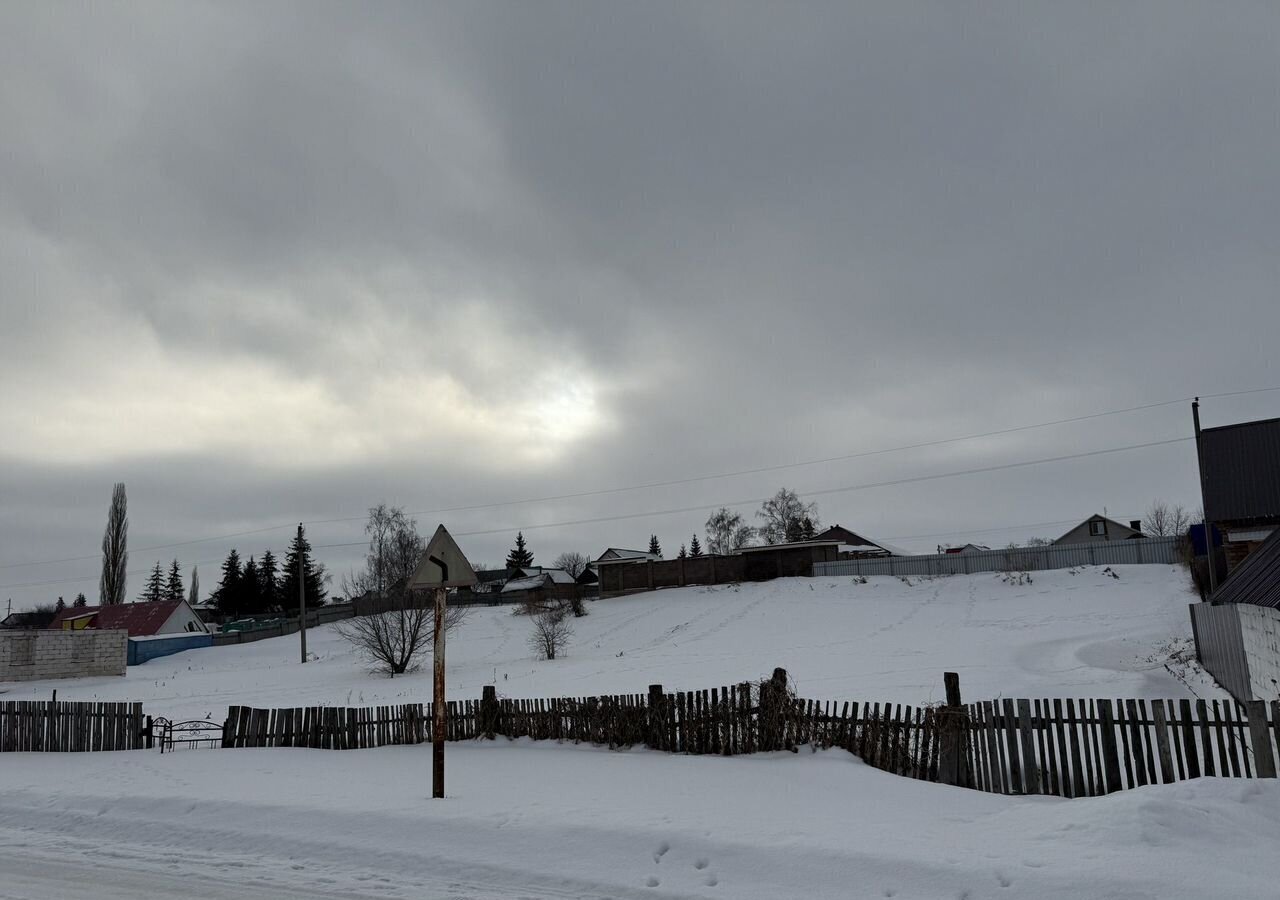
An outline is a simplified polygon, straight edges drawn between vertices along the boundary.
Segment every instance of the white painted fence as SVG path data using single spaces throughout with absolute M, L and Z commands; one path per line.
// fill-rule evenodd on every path
M 1180 537 L 1163 537 L 1004 549 L 951 554 L 889 557 L 814 563 L 814 576 L 873 575 L 910 576 L 966 574 L 999 571 L 1034 571 L 1091 565 L 1152 564 L 1172 564 L 1180 561 Z

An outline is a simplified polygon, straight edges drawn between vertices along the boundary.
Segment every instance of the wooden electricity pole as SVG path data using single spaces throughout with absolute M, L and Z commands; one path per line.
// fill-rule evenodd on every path
M 303 527 L 301 522 L 298 527 L 297 537 L 298 567 L 297 575 L 299 584 L 299 625 L 301 660 L 302 665 L 307 662 L 306 636 L 306 623 L 305 582 L 303 562 Z
M 1212 525 L 1208 518 L 1208 505 L 1206 497 L 1206 473 L 1202 448 L 1202 434 L 1199 413 L 1199 399 L 1197 396 L 1192 403 L 1193 422 L 1199 472 L 1202 502 L 1202 521 L 1204 532 L 1209 581 L 1209 597 L 1216 591 L 1217 583 L 1214 561 L 1215 551 L 1212 529 Z
M 434 670 L 432 751 L 433 759 L 433 798 L 444 798 L 444 776 L 446 727 L 445 642 L 446 627 L 445 622 L 447 589 L 441 587 L 434 590 L 434 638 L 433 661 Z

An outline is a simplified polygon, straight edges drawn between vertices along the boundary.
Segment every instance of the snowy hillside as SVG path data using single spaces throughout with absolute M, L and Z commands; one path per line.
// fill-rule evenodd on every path
M 6 848 L 0 897 L 45 900 L 439 897 L 454 900 L 537 900 L 929 898 L 1271 898 L 1280 872 L 1271 844 L 1280 822 L 1280 785 L 1272 781 L 1202 779 L 1081 800 L 1001 796 L 919 782 L 874 770 L 844 751 L 761 754 L 727 758 L 521 740 L 449 744 L 446 799 L 430 801 L 430 745 L 345 752 L 285 749 L 69 754 L 7 754 L 0 762 L 0 844 Z M 536 662 L 524 643 L 530 624 L 505 608 L 477 609 L 450 643 L 451 694 L 471 698 L 492 680 L 509 696 L 635 692 L 658 680 L 669 688 L 707 686 L 757 676 L 783 664 L 808 696 L 918 702 L 939 697 L 942 670 L 959 670 L 967 696 L 1217 696 L 1193 669 L 1189 685 L 1171 675 L 1161 660 L 1189 638 L 1184 574 L 1173 567 L 1040 573 L 1031 584 L 1009 584 L 995 574 L 927 580 L 792 579 L 735 588 L 674 590 L 591 603 L 564 660 Z M 12 697 L 139 699 L 152 714 L 223 716 L 228 705 L 368 704 L 427 699 L 431 682 L 425 673 L 391 680 L 371 675 L 328 627 L 311 634 L 316 661 L 299 665 L 296 637 L 184 653 L 130 669 L 127 677 L 6 686 Z
M 658 681 L 670 690 L 710 687 L 767 675 L 775 665 L 786 667 L 804 697 L 921 703 L 941 699 L 943 670 L 959 671 L 965 698 L 1138 696 L 1149 697 L 1221 696 L 1195 669 L 1190 689 L 1163 665 L 1171 650 L 1190 642 L 1187 578 L 1177 566 L 1116 567 L 1117 579 L 1101 568 L 1036 573 L 1031 584 L 1010 584 L 994 573 L 931 579 L 788 579 L 731 587 L 674 589 L 588 603 L 589 616 L 576 620 L 567 657 L 551 662 L 535 660 L 526 640 L 531 624 L 507 607 L 478 607 L 449 639 L 449 696 L 476 699 L 485 684 L 496 683 L 501 696 L 526 697 L 641 692 Z M 310 631 L 308 645 L 318 659 L 300 666 L 297 636 L 187 652 L 129 668 L 127 676 L 7 685 L 9 699 L 45 698 L 56 688 L 60 699 L 143 700 L 150 714 L 182 717 L 224 716 L 228 706 L 368 705 L 430 699 L 430 670 L 393 679 L 372 675 L 330 626 Z

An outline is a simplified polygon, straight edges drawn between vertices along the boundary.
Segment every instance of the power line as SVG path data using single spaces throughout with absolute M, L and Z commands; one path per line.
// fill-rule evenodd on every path
M 138 548 L 132 548 L 127 552 L 134 554 L 222 540 L 296 527 L 297 522 L 288 524 L 271 526 L 205 538 Z M 85 561 L 99 559 L 101 554 L 90 555 L 32 562 L 0 564 L 0 569 L 46 565 L 61 563 Z
M 978 433 L 854 453 L 746 469 L 617 487 L 479 504 L 460 505 L 413 511 L 408 515 L 431 515 L 441 513 L 483 510 L 511 506 L 582 498 L 688 484 L 752 474 L 758 474 L 862 458 L 1010 434 L 1036 429 L 1159 408 L 1191 401 L 1193 396 L 1174 399 Z M 297 527 L 294 522 L 202 538 L 145 547 L 130 552 L 145 552 L 219 541 Z M 48 565 L 99 559 L 98 554 L 57 559 L 0 564 L 0 569 Z M 1214 399 L 1278 391 L 1280 386 L 1199 395 L 1201 399 Z M 303 521 L 304 525 L 314 525 L 363 520 L 365 515 Z M 354 544 L 322 545 L 328 547 L 354 546 Z M 482 531 L 469 534 L 495 533 Z
M 1076 523 L 1079 519 L 1066 519 L 1047 522 L 1030 523 L 983 529 L 964 529 L 946 532 L 908 535 L 888 536 L 883 539 L 891 541 L 946 537 L 958 535 L 981 534 L 1018 530 Z M 1123 520 L 1120 516 L 1116 520 Z
M 1019 468 L 1193 441 L 1193 435 L 1163 440 L 983 467 L 895 479 L 801 492 L 804 497 L 819 496 L 942 479 Z M 617 515 L 587 518 L 555 522 L 456 532 L 454 537 L 481 536 L 519 531 L 602 523 L 702 511 L 711 506 L 737 507 L 761 503 L 770 498 L 759 497 L 726 502 L 703 503 L 698 505 Z M 362 545 L 366 542 L 352 542 L 324 546 L 339 547 Z
M 98 580 L 100 573 L 80 577 L 74 577 L 0 585 L 0 589 L 23 587 L 29 587 L 90 582 Z M 146 568 L 127 572 L 125 576 L 149 575 L 154 568 Z M 191 563 L 192 568 L 219 562 L 219 559 L 206 559 Z

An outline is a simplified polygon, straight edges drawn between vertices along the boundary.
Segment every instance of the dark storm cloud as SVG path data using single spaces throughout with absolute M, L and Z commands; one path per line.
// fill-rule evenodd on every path
M 1280 15 L 1264 6 L 1138 5 L 1103 11 L 1062 6 L 756 5 L 722 4 L 287 5 L 9 6 L 0 16 L 0 290 L 1 564 L 94 553 L 111 481 L 129 481 L 138 547 L 303 519 L 353 515 L 381 498 L 421 510 L 640 483 L 906 444 L 1197 393 L 1266 386 L 1273 382 L 1280 191 L 1274 156 L 1280 134 Z M 894 536 L 1082 518 L 1098 508 L 1136 516 L 1155 495 L 1196 506 L 1193 457 L 1182 445 L 1030 470 L 822 497 L 824 517 Z M 785 483 L 806 491 L 1184 435 L 1186 407 L 935 448 L 647 491 L 449 514 L 457 530 L 479 530 L 758 497 Z M 655 529 L 673 551 L 705 514 L 540 531 L 538 551 L 640 543 Z M 1276 414 L 1276 394 L 1217 401 L 1210 422 Z M 83 564 L 0 570 L 0 585 L 82 574 Z M 321 541 L 358 540 L 359 522 L 315 527 Z M 474 537 L 474 554 L 497 562 L 510 537 Z M 20 602 L 62 591 L 41 586 L 0 590 Z M 226 552 L 217 541 L 180 554 L 189 561 Z M 340 569 L 359 551 L 333 548 Z

